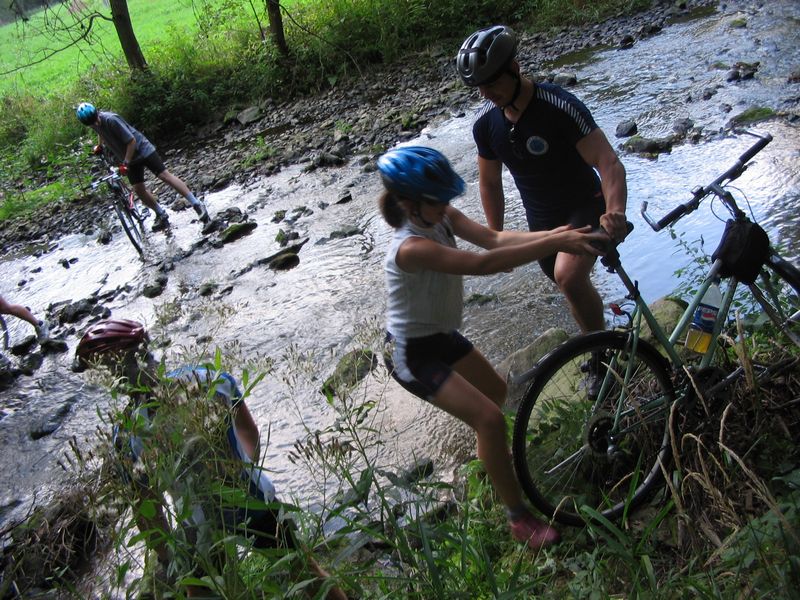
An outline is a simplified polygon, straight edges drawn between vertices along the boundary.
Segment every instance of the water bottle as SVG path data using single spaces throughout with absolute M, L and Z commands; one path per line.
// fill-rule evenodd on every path
M 700 353 L 704 353 L 708 350 L 713 330 L 722 300 L 722 295 L 718 284 L 714 281 L 706 291 L 703 296 L 700 303 L 696 309 L 686 337 L 685 346 L 694 351 Z

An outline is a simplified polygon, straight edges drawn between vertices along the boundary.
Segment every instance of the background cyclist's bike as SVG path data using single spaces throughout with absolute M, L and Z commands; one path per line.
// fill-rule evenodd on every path
M 726 185 L 740 176 L 751 159 L 773 139 L 766 134 L 744 153 L 732 167 L 708 185 L 694 189 L 692 199 L 678 206 L 657 222 L 647 215 L 645 202 L 641 214 L 656 232 L 698 208 L 704 198 L 719 199 L 731 215 L 709 271 L 671 334 L 664 331 L 623 268 L 616 248 L 610 248 L 601 262 L 621 280 L 628 293 L 626 305 L 611 307 L 623 325 L 613 330 L 591 333 L 572 338 L 545 356 L 532 370 L 518 378 L 532 381 L 517 412 L 512 443 L 514 462 L 522 488 L 540 510 L 562 523 L 579 526 L 600 514 L 614 520 L 638 505 L 663 484 L 663 475 L 669 473 L 673 436 L 681 421 L 674 413 L 702 409 L 744 376 L 759 386 L 799 366 L 797 349 L 800 345 L 800 270 L 782 258 L 770 243 L 766 233 L 741 210 Z M 743 319 L 731 319 L 740 308 L 745 315 L 757 315 L 753 324 L 769 327 L 770 338 L 795 349 L 783 358 L 761 365 L 748 360 L 734 361 L 728 370 L 720 367 L 733 351 L 722 342 L 735 340 Z M 683 340 L 708 289 L 723 281 L 724 291 L 714 325 L 704 335 L 706 344 L 684 348 Z
M 145 231 L 143 223 L 149 212 L 147 208 L 139 205 L 133 192 L 120 174 L 118 168 L 111 163 L 103 153 L 101 162 L 108 173 L 92 181 L 91 187 L 93 191 L 105 185 L 111 193 L 113 202 L 112 206 L 121 224 L 123 230 L 142 259 L 143 257 L 143 238 Z

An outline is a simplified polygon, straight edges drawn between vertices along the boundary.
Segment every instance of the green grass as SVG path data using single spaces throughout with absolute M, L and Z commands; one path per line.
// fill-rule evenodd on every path
M 12 93 L 29 93 L 35 90 L 38 95 L 45 96 L 68 87 L 93 67 L 112 68 L 124 60 L 116 32 L 111 21 L 98 18 L 93 21 L 91 34 L 86 40 L 55 53 L 53 51 L 69 46 L 71 39 L 81 35 L 75 17 L 69 14 L 64 5 L 56 5 L 56 8 L 31 14 L 28 23 L 11 23 L 0 28 L 0 97 Z M 199 30 L 198 19 L 212 19 L 216 11 L 222 5 L 239 4 L 242 19 L 255 20 L 248 2 L 241 0 L 169 0 L 127 0 L 133 28 L 146 59 L 160 48 L 171 45 L 175 37 L 185 35 L 194 36 Z M 88 0 L 86 15 L 96 11 L 110 18 L 110 9 L 106 8 L 101 0 Z M 51 31 L 56 18 L 73 29 L 70 33 Z M 292 6 L 297 2 L 282 0 L 281 5 Z

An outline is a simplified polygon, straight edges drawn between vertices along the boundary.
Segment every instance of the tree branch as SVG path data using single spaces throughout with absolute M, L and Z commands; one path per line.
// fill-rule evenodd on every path
M 95 19 L 100 19 L 110 21 L 112 19 L 100 13 L 93 13 L 77 22 L 82 31 L 77 37 L 71 40 L 68 44 L 51 51 L 46 55 L 39 59 L 16 67 L 8 71 L 0 72 L 0 76 L 5 76 L 23 70 L 27 68 L 41 63 L 49 59 L 57 54 L 66 50 L 74 46 L 80 42 L 88 38 L 92 31 L 92 26 Z M 88 20 L 88 27 L 83 25 Z M 67 27 L 65 30 L 70 31 L 71 27 Z

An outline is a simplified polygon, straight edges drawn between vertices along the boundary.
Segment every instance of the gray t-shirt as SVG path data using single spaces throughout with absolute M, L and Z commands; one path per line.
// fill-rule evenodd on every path
M 140 132 L 129 124 L 121 117 L 114 112 L 99 112 L 99 121 L 91 127 L 102 137 L 104 143 L 110 148 L 117 159 L 121 161 L 125 158 L 126 147 L 132 139 L 136 139 L 136 149 L 131 161 L 133 163 L 144 159 L 157 150 L 155 146 Z
M 396 263 L 397 252 L 403 242 L 412 237 L 423 237 L 455 249 L 456 243 L 449 220 L 446 216 L 443 222 L 431 228 L 418 227 L 408 222 L 396 230 L 385 259 L 385 269 L 388 295 L 387 306 L 387 331 L 397 339 L 407 339 L 454 331 L 461 326 L 463 307 L 463 279 L 461 275 L 448 274 L 430 270 L 422 270 L 411 273 L 402 270 Z

